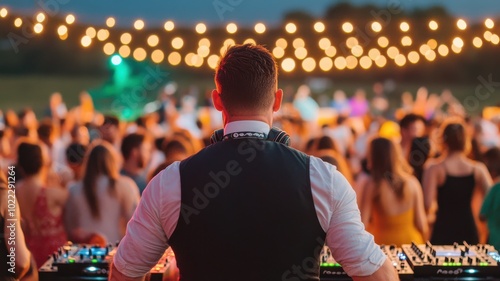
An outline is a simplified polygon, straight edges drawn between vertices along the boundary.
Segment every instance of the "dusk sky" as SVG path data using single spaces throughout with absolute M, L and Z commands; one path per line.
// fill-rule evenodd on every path
M 159 25 L 167 19 L 171 19 L 178 23 L 185 25 L 192 25 L 198 22 L 206 22 L 210 24 L 221 24 L 231 21 L 245 25 L 250 25 L 260 21 L 269 24 L 275 24 L 280 22 L 284 13 L 291 10 L 304 10 L 318 17 L 322 15 L 326 7 L 342 1 L 340 0 L 240 0 L 94 0 L 2 0 L 0 6 L 8 6 L 15 11 L 28 15 L 39 9 L 36 3 L 58 3 L 60 14 L 74 13 L 80 22 L 96 24 L 103 24 L 107 16 L 115 16 L 119 25 L 128 26 L 137 18 L 142 18 L 150 25 Z M 350 0 L 354 4 L 360 4 L 373 3 L 383 8 L 400 2 L 402 9 L 412 9 L 416 7 L 427 7 L 431 5 L 441 5 L 446 7 L 452 14 L 472 20 L 481 20 L 487 17 L 500 17 L 500 1 L 495 0 L 366 0 Z M 223 13 L 218 12 L 214 3 L 219 3 L 219 8 L 226 4 L 229 9 Z

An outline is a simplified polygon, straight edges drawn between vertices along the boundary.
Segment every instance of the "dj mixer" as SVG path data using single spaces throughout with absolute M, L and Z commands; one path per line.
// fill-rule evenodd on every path
M 322 251 L 320 255 L 320 280 L 352 280 L 343 269 L 341 265 L 334 259 L 329 248 L 325 246 Z M 411 268 L 407 260 L 406 256 L 401 249 L 394 246 L 388 246 L 382 245 L 381 248 L 386 255 L 389 259 L 398 273 L 400 280 L 404 281 L 408 280 L 409 281 L 414 280 L 413 270 Z
M 401 248 L 389 245 L 382 245 L 381 248 L 391 262 L 402 281 L 493 281 L 500 281 L 500 256 L 493 246 L 487 245 L 470 245 L 466 243 L 460 246 L 457 242 L 453 245 L 433 245 L 429 243 L 423 244 L 404 244 Z M 46 263 L 39 268 L 40 281 L 98 280 L 108 280 L 109 266 L 117 249 L 117 245 L 109 245 L 102 247 L 91 245 L 73 244 L 69 242 L 51 255 Z M 154 267 L 150 271 L 146 279 L 152 281 L 171 281 L 178 280 L 178 273 L 174 252 L 169 248 Z M 342 267 L 334 258 L 329 248 L 324 246 L 320 255 L 320 281 L 336 280 L 343 281 L 352 280 L 347 274 Z
M 74 244 L 70 242 L 61 247 L 49 257 L 49 258 L 39 269 L 39 277 L 41 281 L 59 281 L 82 280 L 108 280 L 109 270 L 109 266 L 117 249 L 117 245 L 109 245 L 102 247 L 94 245 Z M 147 280 L 154 281 L 171 280 L 167 277 L 172 273 L 168 270 L 175 257 L 169 247 L 156 265 L 152 268 L 147 277 Z
M 429 243 L 417 245 L 413 243 L 402 246 L 403 251 L 407 257 L 408 261 L 414 272 L 415 278 L 427 278 L 431 277 L 437 280 L 462 280 L 500 280 L 500 256 L 493 246 L 487 245 L 470 245 L 464 242 L 463 246 L 456 243 L 453 245 L 433 245 Z

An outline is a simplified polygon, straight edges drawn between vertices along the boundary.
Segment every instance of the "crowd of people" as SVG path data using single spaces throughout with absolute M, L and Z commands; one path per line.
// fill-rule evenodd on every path
M 334 93 L 330 108 L 320 108 L 306 85 L 299 87 L 293 100 L 288 100 L 276 115 L 274 125 L 289 133 L 292 147 L 335 165 L 355 189 L 363 223 L 378 244 L 400 244 L 429 242 L 437 244 L 470 243 L 490 243 L 500 250 L 500 119 L 467 116 L 464 108 L 449 91 L 430 95 L 425 88 L 419 89 L 415 96 L 408 92 L 401 94 L 401 107 L 392 109 L 381 84 L 375 84 L 373 99 L 369 100 L 361 88 L 351 95 L 339 90 Z M 15 167 L 15 187 L 24 237 L 18 234 L 17 239 L 24 238 L 38 268 L 50 254 L 68 240 L 78 243 L 104 244 L 116 242 L 124 236 L 126 224 L 132 216 L 149 181 L 171 163 L 185 159 L 210 144 L 210 134 L 221 126 L 221 118 L 212 107 L 194 108 L 195 97 L 183 97 L 178 105 L 173 95 L 162 93 L 157 103 L 158 110 L 143 115 L 134 122 L 124 122 L 115 116 L 102 114 L 95 110 L 90 94 L 82 93 L 78 107 L 68 109 L 59 93 L 51 95 L 46 115 L 38 118 L 30 108 L 17 112 L 10 110 L 3 112 L 0 135 L 0 166 L 5 175 L 11 166 Z M 5 222 L 4 198 L 2 194 L 2 215 Z M 7 188 L 7 182 L 2 180 L 2 190 Z M 30 262 L 20 257 L 19 263 Z

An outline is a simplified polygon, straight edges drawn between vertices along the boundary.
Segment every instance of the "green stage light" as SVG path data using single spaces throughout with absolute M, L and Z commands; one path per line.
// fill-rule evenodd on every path
M 122 58 L 118 55 L 113 55 L 111 58 L 111 63 L 116 66 L 120 65 L 122 62 Z

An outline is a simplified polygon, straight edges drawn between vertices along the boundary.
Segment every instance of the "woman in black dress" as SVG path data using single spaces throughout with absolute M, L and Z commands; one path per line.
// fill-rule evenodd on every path
M 443 123 L 441 134 L 443 149 L 442 157 L 430 165 L 424 172 L 423 178 L 424 198 L 425 207 L 429 217 L 429 221 L 434 223 L 430 241 L 434 244 L 440 245 L 466 242 L 470 244 L 478 244 L 480 240 L 476 223 L 479 207 L 488 189 L 492 184 L 492 180 L 484 164 L 467 158 L 467 152 L 470 146 L 470 141 L 462 119 L 450 119 Z

